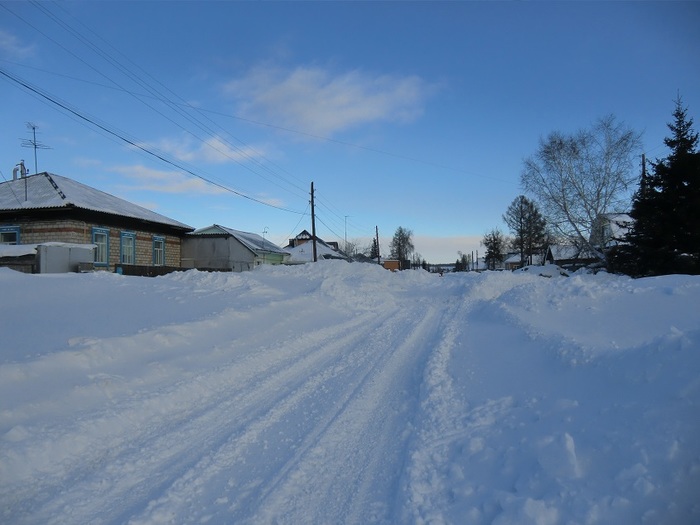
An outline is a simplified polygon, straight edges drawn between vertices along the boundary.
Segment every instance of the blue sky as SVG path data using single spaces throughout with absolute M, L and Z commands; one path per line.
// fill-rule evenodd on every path
M 555 130 L 573 132 L 610 113 L 642 133 L 643 151 L 652 158 L 666 155 L 663 143 L 678 92 L 700 125 L 700 2 L 665 2 L 106 2 L 0 2 L 0 69 L 29 87 L 0 74 L 0 172 L 6 181 L 21 158 L 33 174 L 34 152 L 20 144 L 31 137 L 26 122 L 38 125 L 37 140 L 51 148 L 38 150 L 38 169 L 70 177 L 196 227 L 218 224 L 260 234 L 281 245 L 302 229 L 310 229 L 309 191 L 312 180 L 316 190 L 317 233 L 324 239 L 368 244 L 378 226 L 384 253 L 397 226 L 412 229 L 416 251 L 430 262 L 453 262 L 461 252 L 477 251 L 483 234 L 495 227 L 507 231 L 500 217 L 521 191 L 519 182 L 523 159 L 535 152 L 540 138 Z

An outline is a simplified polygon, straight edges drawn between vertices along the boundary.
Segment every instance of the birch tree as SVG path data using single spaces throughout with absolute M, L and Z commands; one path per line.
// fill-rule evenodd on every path
M 603 258 L 603 254 L 591 245 L 590 238 L 594 222 L 601 213 L 627 211 L 631 190 L 636 182 L 636 176 L 633 172 L 633 158 L 641 150 L 640 134 L 627 127 L 611 115 L 600 119 L 589 129 L 583 129 L 573 134 L 566 134 L 556 131 L 540 142 L 539 148 L 534 155 L 525 160 L 521 180 L 522 188 L 537 201 L 549 226 L 557 237 L 562 237 L 580 249 L 585 249 Z

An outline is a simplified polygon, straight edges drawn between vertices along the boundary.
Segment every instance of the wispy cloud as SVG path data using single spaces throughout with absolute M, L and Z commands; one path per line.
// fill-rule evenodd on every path
M 176 194 L 217 194 L 224 193 L 226 190 L 208 183 L 201 179 L 192 177 L 177 171 L 164 171 L 147 168 L 141 165 L 136 165 L 132 166 L 116 166 L 110 170 L 119 173 L 133 182 L 129 184 L 128 190 L 132 191 L 136 190 L 140 191 L 142 190 Z
M 313 134 L 328 136 L 351 127 L 379 121 L 408 122 L 415 120 L 422 114 L 425 101 L 437 88 L 417 76 L 372 75 L 359 69 L 340 73 L 315 66 L 301 66 L 291 70 L 272 66 L 260 66 L 251 69 L 245 77 L 231 81 L 224 86 L 225 93 L 235 98 L 240 105 L 239 111 L 250 118 L 263 119 L 268 122 Z
M 26 45 L 20 42 L 20 40 L 14 35 L 4 30 L 0 29 L 0 56 L 10 59 L 24 59 L 34 54 L 34 47 L 30 45 Z
M 189 163 L 202 162 L 213 164 L 222 164 L 232 162 L 244 162 L 261 157 L 262 153 L 258 149 L 248 145 L 240 146 L 235 145 L 219 137 L 212 137 L 202 142 L 190 137 L 185 136 L 180 138 L 165 138 L 153 144 L 145 145 L 148 149 L 152 146 L 180 161 Z

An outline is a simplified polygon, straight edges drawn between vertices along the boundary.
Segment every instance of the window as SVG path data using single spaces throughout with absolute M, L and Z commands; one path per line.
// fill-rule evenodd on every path
M 165 238 L 163 237 L 155 236 L 153 239 L 153 266 L 163 266 L 165 263 Z
M 96 245 L 95 258 L 95 264 L 101 266 L 107 266 L 109 262 L 109 230 L 102 228 L 92 228 L 92 242 Z
M 7 226 L 3 227 L 0 227 L 0 244 L 5 244 L 14 245 L 19 244 L 19 227 L 13 226 Z
M 129 232 L 121 232 L 121 264 L 135 264 L 135 251 L 136 237 L 135 233 Z

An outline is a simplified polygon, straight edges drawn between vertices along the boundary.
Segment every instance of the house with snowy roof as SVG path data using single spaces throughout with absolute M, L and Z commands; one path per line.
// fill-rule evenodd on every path
M 605 213 L 596 217 L 592 227 L 592 232 L 590 240 L 591 245 L 603 250 L 611 248 L 625 242 L 625 238 L 635 222 L 630 215 L 626 213 Z
M 182 242 L 182 267 L 206 270 L 233 271 L 239 272 L 251 269 L 262 264 L 281 264 L 286 263 L 289 256 L 287 252 L 263 237 L 253 233 L 240 231 L 215 224 L 210 226 L 198 229 L 185 235 Z
M 289 254 L 288 264 L 303 264 L 309 262 L 313 262 L 313 236 L 307 230 L 304 230 L 296 236 L 289 240 L 289 244 L 283 249 Z M 317 236 L 316 239 L 316 257 L 318 260 L 325 259 L 331 259 L 350 260 L 350 258 L 340 250 L 337 242 L 328 242 L 324 241 Z
M 597 255 L 584 248 L 572 245 L 560 244 L 552 244 L 547 247 L 544 260 L 546 264 L 553 264 L 569 270 L 575 270 L 599 261 L 599 259 Z
M 95 251 L 91 261 L 95 268 L 113 271 L 128 267 L 166 268 L 180 266 L 182 237 L 195 228 L 78 182 L 69 178 L 46 172 L 27 176 L 22 169 L 18 177 L 16 170 L 12 180 L 0 183 L 0 245 L 39 246 L 48 243 L 67 243 L 74 247 L 89 245 Z

